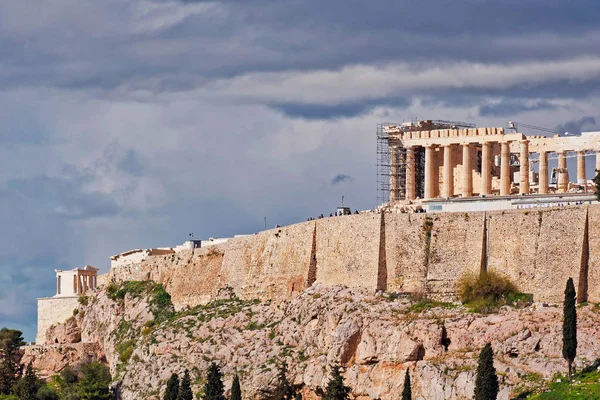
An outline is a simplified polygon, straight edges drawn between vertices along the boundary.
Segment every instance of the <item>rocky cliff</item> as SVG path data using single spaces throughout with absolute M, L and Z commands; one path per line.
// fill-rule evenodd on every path
M 49 373 L 64 367 L 64 360 L 75 362 L 91 358 L 105 358 L 116 380 L 115 387 L 123 399 L 159 399 L 172 372 L 192 371 L 195 393 L 201 389 L 204 373 L 209 363 L 215 360 L 224 370 L 226 388 L 230 387 L 234 372 L 240 375 L 245 399 L 269 399 L 269 391 L 275 383 L 278 364 L 288 362 L 291 380 L 303 387 L 305 399 L 317 399 L 327 382 L 330 364 L 341 363 L 346 381 L 355 399 L 399 399 L 405 371 L 410 368 L 414 399 L 472 399 L 477 354 L 486 342 L 491 342 L 495 352 L 495 361 L 501 383 L 501 400 L 532 387 L 537 387 L 556 373 L 565 371 L 566 365 L 561 356 L 561 307 L 536 303 L 524 309 L 502 308 L 498 314 L 484 315 L 469 313 L 461 305 L 418 301 L 402 296 L 376 295 L 370 290 L 315 284 L 296 297 L 277 302 L 239 299 L 222 290 L 213 302 L 175 312 L 161 286 L 150 282 L 134 282 L 98 291 L 80 304 L 75 316 L 65 324 L 49 329 L 47 339 L 52 345 L 29 347 L 24 360 Z M 578 309 L 579 345 L 576 367 L 587 365 L 600 356 L 600 308 L 585 304 Z

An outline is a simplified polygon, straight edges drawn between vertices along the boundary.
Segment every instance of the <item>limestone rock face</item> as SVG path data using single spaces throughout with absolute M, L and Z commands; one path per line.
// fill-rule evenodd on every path
M 73 318 L 64 323 L 52 326 L 46 331 L 46 344 L 52 344 L 77 343 L 81 341 L 81 331 L 78 325 L 76 320 Z
M 150 297 L 125 295 L 124 300 L 113 301 L 103 291 L 93 296 L 87 306 L 81 306 L 75 322 L 81 331 L 81 345 L 97 346 L 105 357 L 118 384 L 120 399 L 159 399 L 171 374 L 191 370 L 193 382 L 203 377 L 210 362 L 218 362 L 225 375 L 225 387 L 229 389 L 235 373 L 240 374 L 245 399 L 268 399 L 277 378 L 278 364 L 287 362 L 291 381 L 303 387 L 304 399 L 318 399 L 328 381 L 331 363 L 340 363 L 346 383 L 351 387 L 353 399 L 395 400 L 400 397 L 405 371 L 410 368 L 414 399 L 470 399 L 473 395 L 477 357 L 480 349 L 490 341 L 495 353 L 495 364 L 500 377 L 501 392 L 498 399 L 505 400 L 517 394 L 517 386 L 527 386 L 527 375 L 550 379 L 554 373 L 566 371 L 566 364 L 562 358 L 562 307 L 537 304 L 521 310 L 502 308 L 498 314 L 484 315 L 469 313 L 462 307 L 440 307 L 413 312 L 410 299 L 379 296 L 364 290 L 322 286 L 315 284 L 297 297 L 277 303 L 227 299 L 186 310 L 160 324 L 155 324 Z M 600 311 L 592 306 L 578 308 L 578 356 L 575 362 L 577 369 L 600 356 Z M 68 352 L 55 350 L 60 347 L 67 349 L 68 345 L 33 347 L 26 352 L 37 368 L 60 370 L 68 360 Z M 74 353 L 72 362 L 83 358 Z M 197 384 L 192 390 L 197 391 L 202 388 Z
M 38 375 L 46 378 L 61 371 L 68 365 L 75 366 L 93 361 L 106 362 L 104 354 L 100 346 L 96 343 L 76 343 L 72 344 L 56 344 L 27 346 L 21 363 L 27 365 L 30 361 L 38 371 Z

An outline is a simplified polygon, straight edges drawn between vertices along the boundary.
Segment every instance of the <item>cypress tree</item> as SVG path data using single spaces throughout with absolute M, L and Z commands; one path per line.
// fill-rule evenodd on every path
M 167 383 L 165 394 L 163 398 L 165 400 L 177 400 L 179 392 L 179 378 L 177 374 L 173 373 L 169 379 Z
M 409 370 L 407 368 L 405 376 L 404 385 L 402 393 L 402 400 L 412 400 L 411 385 Z
M 184 376 L 183 378 L 182 378 L 177 397 L 177 400 L 193 400 L 193 393 L 191 389 L 191 385 L 189 371 L 185 369 Z
M 297 388 L 292 385 L 287 378 L 287 364 L 283 363 L 279 369 L 277 385 L 273 398 L 277 400 L 292 400 L 297 399 L 298 393 Z
M 344 385 L 343 378 L 340 372 L 339 366 L 337 364 L 332 367 L 332 369 L 329 382 L 326 389 L 324 400 L 348 400 L 349 398 L 350 388 Z
M 207 379 L 206 383 L 204 387 L 204 400 L 225 400 L 224 393 L 224 389 L 222 381 L 222 374 L 219 367 L 213 362 L 209 367 L 207 374 Z
M 242 397 L 240 383 L 238 375 L 236 374 L 233 381 L 232 385 L 231 392 L 230 400 L 242 400 Z
M 493 351 L 490 343 L 487 343 L 480 353 L 478 362 L 477 375 L 475 383 L 475 400 L 496 400 L 499 389 L 499 386 L 495 368 L 493 362 Z
M 568 373 L 569 379 L 571 379 L 572 371 L 572 364 L 576 356 L 577 344 L 577 329 L 576 322 L 577 324 L 576 309 L 576 294 L 572 278 L 569 278 L 566 285 L 564 301 L 563 318 L 563 350 L 562 348 L 563 357 L 567 360 L 568 366 Z

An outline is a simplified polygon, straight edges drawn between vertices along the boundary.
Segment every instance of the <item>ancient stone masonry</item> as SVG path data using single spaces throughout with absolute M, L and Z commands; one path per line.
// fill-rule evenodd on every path
M 95 289 L 97 285 L 97 269 L 91 266 L 86 266 L 83 268 L 76 268 L 72 270 L 55 270 L 56 274 L 56 292 L 55 296 L 48 298 L 38 298 L 38 331 L 35 343 L 42 344 L 46 342 L 46 332 L 52 325 L 64 322 L 73 315 L 73 311 L 77 306 L 79 297 L 87 292 Z
M 438 121 L 419 121 L 416 125 L 412 123 L 397 125 L 385 124 L 380 128 L 386 141 L 385 147 L 389 149 L 389 199 L 391 203 L 401 200 L 451 198 L 455 196 L 468 197 L 476 195 L 512 195 L 546 194 L 550 192 L 565 193 L 576 185 L 589 191 L 586 175 L 585 155 L 596 155 L 596 164 L 600 164 L 600 132 L 585 132 L 578 136 L 555 135 L 554 137 L 530 136 L 515 131 L 507 131 L 503 128 L 463 128 Z M 576 180 L 571 184 L 567 167 L 567 157 L 577 157 L 577 169 Z M 553 185 L 549 187 L 548 172 L 548 155 L 558 160 L 558 168 L 553 169 Z M 420 163 L 417 154 L 424 154 L 424 172 L 419 175 Z M 534 164 L 538 164 L 538 172 L 534 172 Z M 417 187 L 425 187 L 421 194 Z
M 600 205 L 527 210 L 431 214 L 373 213 L 321 219 L 266 231 L 255 235 L 231 239 L 227 243 L 168 255 L 152 256 L 138 264 L 111 269 L 107 280 L 116 282 L 128 280 L 153 280 L 164 284 L 178 308 L 207 302 L 216 297 L 221 288 L 230 287 L 239 297 L 277 300 L 293 296 L 313 283 L 402 292 L 422 292 L 441 299 L 455 299 L 456 281 L 465 273 L 478 273 L 484 268 L 506 275 L 524 292 L 533 294 L 536 301 L 561 302 L 566 279 L 571 276 L 580 290 L 580 301 L 600 302 Z

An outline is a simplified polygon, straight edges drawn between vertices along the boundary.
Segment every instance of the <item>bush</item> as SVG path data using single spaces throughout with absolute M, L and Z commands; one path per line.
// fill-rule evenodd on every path
M 494 272 L 483 272 L 479 275 L 467 274 L 463 275 L 459 281 L 457 287 L 458 294 L 461 301 L 475 312 L 481 312 L 485 313 L 494 311 L 498 307 L 509 303 L 509 299 L 514 298 L 518 291 L 514 284 L 511 283 L 509 279 Z

